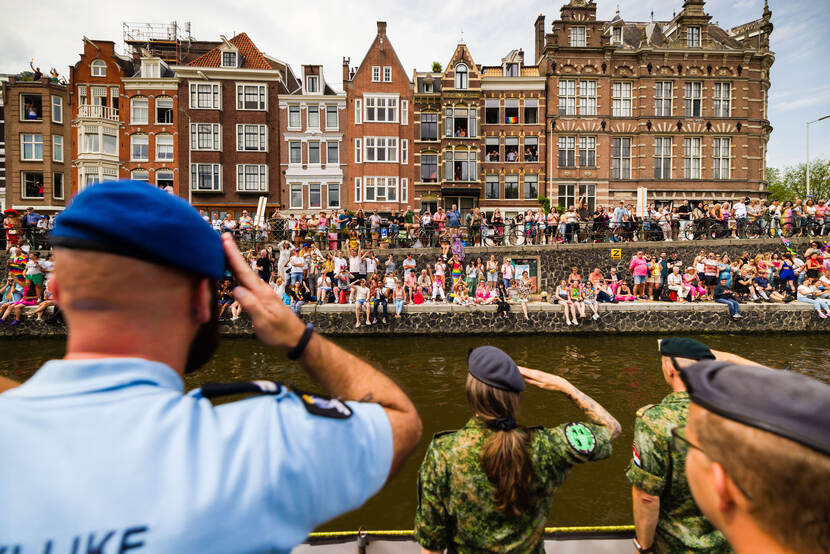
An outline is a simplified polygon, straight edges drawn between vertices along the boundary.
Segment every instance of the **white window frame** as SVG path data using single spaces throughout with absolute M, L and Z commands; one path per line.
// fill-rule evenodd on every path
M 339 145 L 339 141 L 330 140 L 326 142 L 325 155 L 325 164 L 340 164 Z M 330 152 L 333 150 L 336 154 L 336 159 L 330 159 Z
M 686 137 L 684 140 L 684 179 L 701 179 L 702 172 L 701 168 L 702 162 L 702 137 Z
M 322 183 L 315 182 L 308 184 L 308 198 L 309 202 L 308 205 L 309 209 L 322 209 L 323 204 L 322 193 Z M 314 194 L 316 191 L 317 200 L 315 203 L 313 200 Z
M 51 95 L 51 115 L 52 123 L 63 124 L 63 106 L 62 97 L 55 95 Z M 54 117 L 57 112 L 58 117 Z
M 577 167 L 577 141 L 575 136 L 558 136 L 558 149 L 557 153 L 558 167 L 563 168 L 573 168 Z M 563 161 L 563 152 L 564 154 L 564 164 Z M 573 163 L 568 164 L 569 161 Z
M 364 176 L 363 180 L 364 190 L 364 202 L 398 202 L 398 178 L 395 176 Z
M 445 107 L 443 123 L 445 128 L 445 136 L 448 138 L 456 137 L 456 121 L 463 120 L 467 122 L 467 129 L 466 138 L 478 138 L 478 123 L 479 111 L 475 106 L 458 105 Z M 458 115 L 457 112 L 461 110 L 466 111 L 466 115 Z
M 289 159 L 289 165 L 302 165 L 302 141 L 289 141 L 288 147 Z M 294 151 L 299 151 L 299 159 L 295 161 L 291 159 Z M 296 144 L 296 150 L 293 148 Z
M 586 47 L 587 43 L 587 31 L 585 26 L 573 26 L 570 28 L 569 39 L 569 47 Z
M 354 100 L 354 124 L 362 124 L 362 119 L 363 115 L 362 108 L 362 100 L 358 98 Z
M 496 173 L 491 173 L 486 175 L 484 180 L 485 182 L 485 200 L 497 200 L 501 198 L 501 189 L 499 175 Z M 495 195 L 490 194 L 491 185 L 495 184 Z
M 215 163 L 191 163 L 190 174 L 190 184 L 192 192 L 215 193 L 222 193 L 222 168 L 221 164 Z M 212 184 L 212 188 L 208 189 L 201 189 L 197 187 L 198 181 L 199 171 L 198 171 L 201 166 L 210 166 L 210 171 Z
M 64 163 L 64 154 L 63 135 L 52 135 L 52 161 L 59 163 Z
M 367 123 L 399 123 L 399 105 L 398 107 L 399 96 L 386 94 L 364 94 L 364 111 L 363 120 Z M 386 119 L 381 120 L 377 117 L 382 110 Z M 393 117 L 390 119 L 390 112 Z
M 619 180 L 627 180 L 631 178 L 631 151 L 632 141 L 631 137 L 612 137 L 611 141 L 612 167 L 612 179 Z M 619 146 L 615 147 L 616 141 L 619 141 Z M 624 154 L 627 149 L 627 155 Z
M 327 209 L 340 209 L 342 206 L 342 188 L 341 183 L 337 182 L 327 183 L 326 205 Z M 331 200 L 332 198 L 332 190 L 337 190 L 337 196 L 338 200 L 336 204 L 332 204 Z
M 580 136 L 578 142 L 578 167 L 585 168 L 590 168 L 597 167 L 597 157 L 596 153 L 597 141 L 597 137 L 593 136 Z M 593 163 L 587 163 L 593 160 Z
M 362 163 L 362 142 L 361 138 L 354 138 L 354 163 L 358 164 Z
M 384 66 L 383 69 L 383 82 L 387 82 L 388 83 L 392 82 L 392 67 L 390 66 Z
M 408 139 L 401 139 L 400 143 L 401 147 L 400 164 L 404 165 L 408 163 L 408 149 L 409 151 Z
M 327 104 L 325 107 L 325 112 L 326 130 L 339 130 L 339 107 L 335 104 Z M 329 117 L 332 113 L 334 117 L 334 125 L 330 125 Z
M 21 197 L 23 199 L 30 199 L 34 200 L 45 199 L 45 172 L 41 170 L 36 170 L 32 169 L 30 170 L 24 170 L 20 172 L 21 179 L 20 183 Z M 40 182 L 44 189 L 44 193 L 43 196 L 26 196 L 26 174 L 40 174 Z
M 79 100 L 78 101 L 79 106 L 88 104 L 87 86 L 83 85 L 79 85 L 77 88 L 78 96 Z
M 354 192 L 355 202 L 358 203 L 362 202 L 362 186 L 361 177 L 354 177 Z
M 685 117 L 698 118 L 702 117 L 702 93 L 703 85 L 702 81 L 690 81 L 685 83 L 684 88 L 684 113 Z M 694 110 L 696 106 L 698 110 Z
M 302 112 L 301 108 L 299 104 L 289 104 L 287 110 L 288 110 L 287 119 L 287 129 L 302 129 Z M 292 125 L 292 111 L 296 108 L 296 117 L 296 125 Z
M 175 157 L 175 152 L 174 139 L 172 134 L 165 133 L 155 134 L 155 161 L 174 161 Z M 161 154 L 160 146 L 170 146 L 170 152 L 169 157 L 162 157 Z M 160 143 L 161 138 L 165 140 L 169 139 L 169 145 Z
M 654 137 L 654 166 L 655 170 L 654 177 L 657 180 L 668 180 L 672 178 L 672 159 L 673 141 L 672 137 L 660 136 Z M 658 159 L 660 162 L 660 171 L 658 168 Z
M 171 181 L 171 186 L 175 179 L 175 175 L 173 170 L 166 168 L 160 168 L 155 171 L 155 184 L 157 187 L 161 187 L 161 181 Z
M 612 28 L 611 44 L 622 44 L 622 26 L 616 26 Z
M 190 123 L 190 151 L 222 151 L 222 137 L 221 124 L 217 123 Z M 207 148 L 201 147 L 199 145 L 199 128 L 206 125 L 210 130 L 208 134 L 211 136 L 211 147 Z
M 79 153 L 99 154 L 103 153 L 103 139 L 101 126 L 89 125 L 79 125 L 78 149 Z M 93 141 L 95 148 L 90 148 L 90 141 Z M 94 137 L 94 139 L 89 139 L 86 137 Z
M 723 82 L 715 82 L 713 85 L 713 98 L 714 102 L 713 107 L 713 117 L 730 117 L 731 113 L 731 96 L 732 90 L 731 83 Z
M 222 101 L 221 96 L 221 83 L 215 82 L 189 82 L 189 105 L 190 109 L 221 110 Z M 210 100 L 209 105 L 205 106 L 200 105 L 199 98 L 199 87 L 210 87 L 210 93 L 209 91 Z
M 239 55 L 237 51 L 233 50 L 223 50 L 220 54 L 220 66 L 223 68 L 239 68 Z M 230 56 L 231 54 L 233 57 L 233 63 L 226 63 L 226 55 Z
M 109 126 L 100 126 L 99 129 L 100 152 L 105 155 L 118 156 L 119 146 L 119 134 L 118 130 Z M 107 141 L 105 137 L 108 136 L 113 137 L 113 141 L 112 143 L 114 147 L 112 152 L 108 152 L 106 148 Z
M 671 81 L 659 81 L 655 83 L 655 91 L 654 96 L 655 100 L 654 109 L 654 113 L 655 117 L 671 117 L 673 110 L 673 103 L 674 83 Z
M 372 66 L 371 71 L 372 69 L 372 74 L 371 81 L 374 82 L 381 82 L 381 67 L 379 66 Z
M 306 123 L 307 129 L 321 129 L 320 122 L 320 105 L 316 103 L 306 105 Z M 311 114 L 316 112 L 317 121 L 317 125 L 312 125 L 310 120 L 311 118 Z
M 135 162 L 149 162 L 150 160 L 149 135 L 142 133 L 137 133 L 130 135 L 130 161 Z M 144 157 L 136 157 L 135 154 L 136 143 L 137 143 L 136 139 L 142 139 L 146 140 L 146 147 L 147 155 Z
M 267 85 L 263 83 L 236 83 L 236 109 L 239 111 L 267 111 L 268 107 L 267 96 Z M 257 108 L 249 108 L 245 107 L 246 99 L 245 101 L 246 91 L 249 88 L 253 88 L 257 89 L 256 95 L 257 97 Z
M 322 147 L 320 141 L 315 140 L 313 141 L 307 141 L 307 155 L 308 165 L 313 165 L 318 166 L 322 164 Z M 311 146 L 316 144 L 317 148 L 317 161 L 312 161 L 311 150 Z
M 267 125 L 261 124 L 236 124 L 236 150 L 239 152 L 268 152 L 268 132 Z M 257 146 L 254 148 L 248 148 L 247 143 L 248 131 L 253 127 L 257 138 Z
M 713 139 L 713 179 L 718 180 L 729 180 L 731 177 L 731 139 L 727 137 L 717 137 Z
M 577 81 L 573 79 L 560 79 L 558 83 L 558 112 L 560 116 L 573 116 L 577 115 Z
M 514 174 L 504 175 L 504 200 L 520 200 L 522 195 L 521 194 L 519 180 L 519 176 Z M 508 185 L 513 185 L 515 188 L 515 196 L 508 197 L 508 192 L 509 188 Z
M 106 62 L 101 59 L 96 59 L 91 62 L 90 67 L 90 75 L 93 77 L 106 77 L 107 69 Z
M 612 115 L 615 117 L 632 117 L 633 113 L 632 100 L 633 83 L 629 81 L 612 82 Z
M 539 196 L 539 175 L 534 173 L 527 173 L 523 175 L 522 184 L 522 189 L 521 198 L 524 200 L 537 200 Z M 537 194 L 528 196 L 528 178 L 535 179 L 535 183 L 536 193 Z
M 686 47 L 700 47 L 702 38 L 701 35 L 701 26 L 688 26 L 686 29 Z
M 465 90 L 469 89 L 469 70 L 468 66 L 464 63 L 457 63 L 454 69 L 454 88 L 457 90 Z M 463 68 L 463 70 L 459 72 L 459 68 Z
M 401 125 L 408 125 L 408 121 L 409 105 L 408 100 L 404 99 L 401 99 L 400 104 L 400 121 Z
M 593 116 L 597 115 L 597 81 L 591 80 L 579 80 L 579 114 Z
M 169 103 L 169 109 L 171 110 L 171 114 L 173 114 L 174 106 L 174 102 L 172 97 L 168 96 L 159 96 L 154 99 L 155 117 L 155 123 L 158 125 L 173 125 L 175 118 L 171 117 L 171 122 L 161 122 L 159 119 L 159 109 L 167 109 L 167 106 L 161 105 L 160 107 L 160 103 L 165 104 Z
M 59 200 L 64 200 L 66 192 L 65 189 L 66 188 L 64 174 L 61 172 L 56 172 L 51 176 L 53 177 L 52 184 L 52 190 L 53 198 Z M 61 191 L 62 193 L 59 197 L 56 193 L 56 187 L 55 185 L 57 176 L 60 176 L 61 184 Z
M 301 183 L 289 183 L 289 209 L 303 209 L 303 204 L 304 188 Z M 295 190 L 299 192 L 299 204 L 294 204 L 294 194 Z
M 539 102 L 537 98 L 525 98 L 522 104 L 522 123 L 528 125 L 533 125 L 540 124 L 539 115 Z M 536 113 L 534 114 L 535 122 L 528 121 L 527 115 L 532 112 Z
M 130 125 L 149 125 L 149 98 L 144 96 L 135 96 L 130 99 Z M 140 104 L 144 102 L 144 118 L 137 117 L 137 112 L 141 110 Z
M 400 186 L 399 195 L 401 203 L 408 203 L 408 178 L 402 178 L 400 181 Z
M 364 151 L 364 159 L 366 163 L 398 163 L 398 137 L 388 136 L 374 136 L 372 137 L 363 137 Z M 384 159 L 378 159 L 378 153 L 383 152 Z
M 20 135 L 21 146 L 20 149 L 20 157 L 21 161 L 43 161 L 44 140 L 42 134 L 36 133 L 25 133 Z M 32 157 L 26 157 L 26 150 L 27 144 L 31 149 Z M 40 157 L 37 156 L 38 146 L 40 147 Z
M 309 75 L 305 77 L 306 81 L 306 85 L 305 89 L 306 93 L 316 94 L 320 92 L 320 83 L 318 75 Z
M 236 191 L 245 193 L 258 192 L 268 192 L 268 169 L 266 164 L 236 164 Z M 248 188 L 248 176 L 254 176 L 256 181 L 254 188 Z
M 132 180 L 144 182 L 149 183 L 150 179 L 149 170 L 144 168 L 135 168 L 130 173 L 130 179 Z M 145 176 L 147 178 L 140 178 Z

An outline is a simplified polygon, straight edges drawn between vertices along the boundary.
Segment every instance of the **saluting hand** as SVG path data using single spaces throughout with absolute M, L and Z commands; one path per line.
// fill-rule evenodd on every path
M 277 298 L 272 288 L 259 277 L 244 260 L 231 234 L 226 232 L 222 237 L 223 246 L 229 267 L 238 284 L 233 290 L 234 297 L 251 317 L 254 330 L 259 339 L 268 345 L 286 348 L 292 348 L 298 343 L 305 329 L 303 322 Z
M 540 388 L 546 390 L 560 392 L 566 392 L 574 387 L 564 378 L 553 374 L 520 366 L 517 366 L 526 383 Z

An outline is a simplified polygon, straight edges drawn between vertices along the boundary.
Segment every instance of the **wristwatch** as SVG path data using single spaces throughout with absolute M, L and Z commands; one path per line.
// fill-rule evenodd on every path
M 655 552 L 653 544 L 649 547 L 647 548 L 643 548 L 639 543 L 636 538 L 632 539 L 636 550 L 641 554 L 650 554 Z

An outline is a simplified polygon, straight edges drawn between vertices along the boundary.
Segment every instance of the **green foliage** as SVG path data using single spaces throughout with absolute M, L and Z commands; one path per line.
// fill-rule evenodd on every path
M 434 61 L 432 64 L 432 72 L 435 73 L 442 73 L 443 71 L 441 63 Z
M 543 209 L 543 210 L 546 215 L 550 212 L 551 208 L 551 201 L 548 197 L 540 195 L 537 199 L 537 201 Z
M 767 168 L 768 191 L 770 199 L 776 199 L 781 201 L 792 200 L 796 197 L 804 199 L 807 195 L 806 184 L 806 163 L 801 163 L 795 166 L 791 166 L 781 170 L 774 168 Z M 815 199 L 830 199 L 830 160 L 818 159 L 810 162 L 810 177 L 811 193 Z

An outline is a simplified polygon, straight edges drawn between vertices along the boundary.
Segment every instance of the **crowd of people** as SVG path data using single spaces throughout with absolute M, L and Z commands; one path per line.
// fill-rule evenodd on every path
M 52 314 L 46 314 L 47 308 L 52 307 L 54 303 L 49 285 L 54 267 L 52 255 L 48 253 L 43 259 L 38 251 L 30 250 L 28 244 L 20 247 L 15 246 L 11 247 L 8 253 L 8 273 L 5 281 L 0 289 L 0 324 L 11 318 L 10 325 L 15 326 L 19 324 L 25 314 L 34 321 L 43 322 L 45 315 L 49 315 L 51 320 Z

